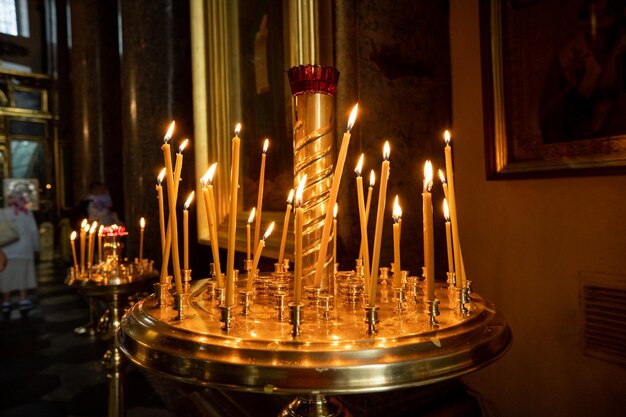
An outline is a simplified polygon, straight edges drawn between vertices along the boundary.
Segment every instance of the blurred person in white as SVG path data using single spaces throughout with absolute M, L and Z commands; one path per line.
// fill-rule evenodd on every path
M 32 302 L 28 299 L 28 290 L 36 288 L 35 253 L 39 251 L 39 234 L 36 221 L 30 209 L 31 204 L 20 192 L 9 195 L 7 207 L 2 209 L 4 218 L 13 223 L 19 236 L 18 240 L 1 248 L 8 259 L 6 268 L 0 272 L 0 290 L 3 295 L 2 312 L 6 314 L 10 312 L 12 306 L 11 301 L 12 292 L 18 291 L 20 299 L 18 308 L 22 311 L 30 310 L 33 306 Z

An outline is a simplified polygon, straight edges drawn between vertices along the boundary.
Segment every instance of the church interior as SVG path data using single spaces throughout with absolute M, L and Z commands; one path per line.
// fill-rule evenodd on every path
M 15 216 L 34 216 L 39 240 L 27 256 L 16 255 L 12 246 L 24 241 L 23 229 L 0 247 L 8 260 L 0 279 L 4 296 L 0 326 L 0 416 L 468 416 L 619 415 L 626 405 L 626 4 L 621 0 L 227 0 L 0 0 L 0 235 Z M 35 264 L 36 285 L 15 286 L 15 264 Z

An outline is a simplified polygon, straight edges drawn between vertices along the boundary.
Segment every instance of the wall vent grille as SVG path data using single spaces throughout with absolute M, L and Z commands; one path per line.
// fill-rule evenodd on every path
M 581 273 L 581 304 L 583 317 L 582 342 L 583 353 L 596 358 L 626 366 L 626 276 L 622 276 L 596 273 Z

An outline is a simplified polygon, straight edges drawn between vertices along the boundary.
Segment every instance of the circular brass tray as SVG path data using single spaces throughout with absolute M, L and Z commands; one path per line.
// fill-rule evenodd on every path
M 392 300 L 385 301 L 385 287 L 381 291 L 380 323 L 374 336 L 367 335 L 363 309 L 352 310 L 338 309 L 333 319 L 328 321 L 316 318 L 314 311 L 305 314 L 300 336 L 294 339 L 291 335 L 292 326 L 286 321 L 279 321 L 273 306 L 253 305 L 251 315 L 244 316 L 235 311 L 234 326 L 227 335 L 220 329 L 219 312 L 212 301 L 202 299 L 201 291 L 192 292 L 182 320 L 176 320 L 177 313 L 169 305 L 159 308 L 153 295 L 143 299 L 125 314 L 122 320 L 119 347 L 130 360 L 142 367 L 172 379 L 200 385 L 210 385 L 254 392 L 314 394 L 340 394 L 374 392 L 429 384 L 471 372 L 496 360 L 506 351 L 511 342 L 511 333 L 507 324 L 491 303 L 474 293 L 469 306 L 470 314 L 462 315 L 449 308 L 447 287 L 439 286 L 436 295 L 441 301 L 438 326 L 432 328 L 420 304 L 410 307 L 401 314 L 396 314 Z M 196 283 L 193 288 L 200 288 L 202 283 Z

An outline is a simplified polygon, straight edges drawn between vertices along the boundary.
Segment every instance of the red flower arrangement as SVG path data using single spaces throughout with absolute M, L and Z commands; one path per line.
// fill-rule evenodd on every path
M 103 236 L 114 237 L 119 237 L 124 236 L 128 234 L 125 227 L 114 224 L 113 225 L 104 227 L 102 232 Z

